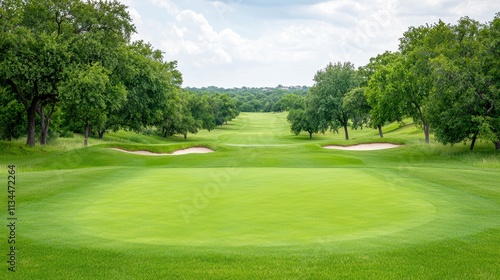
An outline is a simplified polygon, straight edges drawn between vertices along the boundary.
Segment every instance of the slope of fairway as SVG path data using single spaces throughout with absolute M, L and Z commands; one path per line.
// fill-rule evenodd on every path
M 220 133 L 220 135 L 216 137 L 220 144 L 232 146 L 247 146 L 252 147 L 280 145 L 281 146 L 294 143 L 293 139 L 282 137 L 290 135 L 288 124 L 281 114 L 241 114 L 237 122 L 232 123 L 222 131 L 216 133 Z

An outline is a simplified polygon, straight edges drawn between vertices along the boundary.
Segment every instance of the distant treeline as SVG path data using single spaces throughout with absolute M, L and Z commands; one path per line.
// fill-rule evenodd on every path
M 235 104 L 238 111 L 243 112 L 278 112 L 287 111 L 293 108 L 300 107 L 301 99 L 307 92 L 309 88 L 306 86 L 285 86 L 279 85 L 273 88 L 269 87 L 260 87 L 222 88 L 213 86 L 200 88 L 186 87 L 186 91 L 192 92 L 204 95 L 219 94 L 228 94 L 232 99 Z

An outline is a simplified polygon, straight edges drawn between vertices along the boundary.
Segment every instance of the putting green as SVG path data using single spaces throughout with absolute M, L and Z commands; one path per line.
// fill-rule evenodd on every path
M 401 180 L 396 184 L 386 179 L 372 175 L 370 169 L 318 168 L 149 168 L 136 170 L 122 170 L 123 176 L 111 176 L 91 185 L 58 195 L 44 205 L 51 205 L 51 209 L 44 209 L 45 215 L 37 222 L 53 224 L 54 233 L 37 233 L 52 239 L 58 228 L 57 224 L 67 232 L 69 223 L 71 230 L 78 239 L 72 240 L 71 234 L 59 240 L 67 238 L 69 243 L 96 238 L 118 242 L 164 245 L 217 247 L 254 246 L 308 246 L 319 242 L 352 248 L 352 242 L 367 249 L 375 246 L 388 246 L 396 239 L 401 245 L 410 242 L 423 242 L 475 232 L 478 228 L 473 225 L 466 229 L 458 229 L 456 225 L 472 218 L 460 208 L 460 195 L 450 190 L 431 190 L 423 184 Z M 467 203 L 469 213 L 472 207 L 488 207 L 485 202 L 469 196 Z M 55 218 L 49 221 L 48 212 Z

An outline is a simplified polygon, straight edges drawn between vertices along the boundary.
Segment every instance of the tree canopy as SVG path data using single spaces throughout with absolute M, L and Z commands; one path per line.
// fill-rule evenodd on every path
M 80 65 L 91 64 L 99 62 L 104 67 L 109 69 L 113 68 L 118 60 L 114 54 L 116 49 L 128 43 L 131 35 L 135 30 L 125 6 L 116 1 L 74 1 L 66 0 L 52 1 L 46 0 L 30 1 L 10 0 L 1 2 L 0 45 L 2 51 L 0 55 L 0 85 L 8 87 L 8 91 L 16 95 L 25 108 L 27 117 L 27 145 L 35 146 L 35 138 L 36 116 L 40 116 L 42 129 L 41 144 L 46 144 L 46 137 L 51 117 L 60 100 L 60 86 L 70 68 L 76 68 Z
M 495 21 L 499 21 L 498 15 L 489 26 L 467 18 L 462 18 L 457 25 L 449 26 L 450 40 L 440 46 L 439 56 L 431 60 L 432 72 L 436 80 L 429 102 L 430 118 L 437 139 L 444 143 L 456 143 L 467 140 L 472 140 L 470 149 L 473 149 L 476 140 L 479 135 L 497 144 L 500 139 L 498 132 L 500 115 L 498 109 L 500 98 L 498 87 L 498 63 L 499 55 L 495 43 L 498 39 L 495 35 Z
M 330 129 L 337 132 L 340 127 L 344 127 L 345 138 L 349 139 L 348 131 L 347 129 L 349 120 L 351 117 L 351 111 L 346 108 L 343 104 L 344 98 L 349 92 L 359 86 L 360 82 L 353 64 L 349 62 L 343 63 L 339 62 L 334 64 L 328 64 L 325 68 L 318 71 L 314 77 L 315 85 L 310 89 L 309 93 L 312 106 L 317 108 L 319 116 L 322 120 L 320 130 Z
M 383 137 L 381 126 L 388 122 L 399 121 L 410 116 L 423 129 L 426 144 L 430 142 L 430 133 L 433 132 L 437 140 L 445 144 L 471 140 L 471 150 L 478 138 L 491 141 L 495 144 L 496 149 L 500 149 L 500 51 L 500 13 L 491 22 L 482 24 L 467 17 L 461 18 L 456 25 L 447 24 L 442 21 L 429 25 L 408 28 L 400 40 L 399 52 L 386 52 L 370 59 L 370 63 L 355 70 L 350 62 L 330 64 L 325 68 L 319 70 L 314 77 L 315 84 L 308 92 L 306 98 L 311 105 L 291 111 L 288 118 L 291 123 L 291 131 L 296 134 L 305 131 L 315 133 L 328 128 L 335 131 L 342 126 L 345 131 L 345 138 L 349 140 L 347 127 L 349 123 L 354 128 L 368 126 L 379 129 L 380 136 Z M 316 113 L 318 129 L 306 130 L 304 124 L 310 124 L 304 116 Z
M 199 101 L 191 94 L 184 93 L 182 89 L 182 75 L 177 69 L 177 61 L 166 61 L 162 52 L 146 42 L 140 41 L 131 42 L 130 37 L 136 31 L 125 6 L 117 1 L 46 0 L 36 1 L 7 0 L 0 3 L 0 88 L 2 107 L 1 114 L 9 117 L 2 122 L 0 135 L 8 139 L 20 135 L 19 130 L 26 128 L 27 144 L 33 147 L 38 131 L 41 145 L 46 143 L 50 124 L 55 114 L 57 119 L 62 118 L 66 129 L 84 133 L 86 145 L 89 133 L 95 131 L 101 139 L 107 130 L 126 129 L 141 132 L 147 129 L 170 130 L 165 135 L 195 133 L 200 129 L 212 129 L 237 117 L 238 111 L 232 99 L 225 94 L 211 98 L 203 97 Z M 24 116 L 19 116 L 20 107 L 24 110 Z M 25 126 L 18 123 L 25 120 Z

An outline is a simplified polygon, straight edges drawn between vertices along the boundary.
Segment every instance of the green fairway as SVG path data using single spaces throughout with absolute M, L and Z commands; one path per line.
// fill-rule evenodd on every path
M 60 139 L 47 147 L 26 148 L 22 144 L 1 142 L 0 163 L 3 178 L 7 178 L 7 166 L 15 163 L 17 172 L 17 272 L 9 276 L 20 279 L 292 279 L 362 278 L 369 279 L 458 279 L 494 279 L 500 275 L 500 155 L 484 142 L 472 153 L 465 146 L 446 147 L 436 144 L 424 145 L 422 132 L 412 125 L 401 127 L 394 123 L 384 127 L 385 139 L 377 138 L 378 131 L 367 129 L 350 132 L 354 139 L 347 141 L 337 134 L 315 135 L 312 140 L 306 135 L 292 136 L 284 114 L 247 113 L 214 131 L 165 140 L 158 136 L 140 136 L 124 131 L 107 135 L 104 140 L 90 140 L 91 147 L 83 148 L 75 145 L 81 139 Z M 128 154 L 109 149 L 111 147 L 158 152 L 170 152 L 176 149 L 201 146 L 213 148 L 215 153 L 157 157 Z M 327 143 L 344 145 L 365 142 L 389 142 L 405 144 L 397 149 L 373 151 L 343 151 L 322 149 Z M 2 207 L 6 208 L 6 190 L 1 199 Z M 5 224 L 8 217 L 5 210 L 1 216 Z M 8 233 L 4 228 L 1 239 L 6 240 Z M 6 254 L 2 274 L 7 271 Z M 3 251 L 9 248 L 5 240 L 2 245 Z

